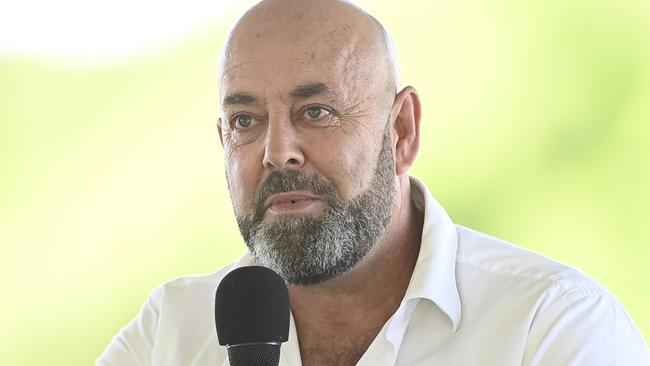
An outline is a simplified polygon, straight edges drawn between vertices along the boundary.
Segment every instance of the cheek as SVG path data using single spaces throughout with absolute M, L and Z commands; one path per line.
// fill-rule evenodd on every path
M 251 209 L 256 189 L 260 174 L 256 171 L 252 165 L 252 161 L 248 161 L 244 158 L 247 156 L 239 151 L 237 153 L 228 155 L 226 166 L 227 173 L 231 198 L 235 212 L 239 215 L 248 213 Z
M 327 156 L 327 159 L 320 159 L 323 166 L 318 168 L 329 179 L 333 182 L 345 199 L 349 200 L 355 197 L 366 189 L 369 183 L 376 164 L 372 157 L 374 149 L 366 144 L 354 139 L 344 139 L 338 141 L 333 145 L 326 149 L 323 155 Z M 333 150 L 332 146 L 337 146 Z

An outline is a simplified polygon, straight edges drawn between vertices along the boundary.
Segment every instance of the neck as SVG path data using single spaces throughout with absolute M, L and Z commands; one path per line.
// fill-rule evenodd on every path
M 369 332 L 376 331 L 373 338 L 399 306 L 408 286 L 418 256 L 423 219 L 423 215 L 415 207 L 411 199 L 410 183 L 407 177 L 398 177 L 399 193 L 396 199 L 393 215 L 379 240 L 365 258 L 350 271 L 334 279 L 321 284 L 306 286 L 289 286 L 290 303 L 300 338 L 315 328 L 322 335 L 330 332 L 338 337 L 342 334 L 349 334 L 353 337 L 354 330 Z

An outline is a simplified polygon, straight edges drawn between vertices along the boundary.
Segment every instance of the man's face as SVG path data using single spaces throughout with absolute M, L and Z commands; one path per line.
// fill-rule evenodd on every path
M 345 34 L 343 27 L 338 31 L 323 27 L 304 32 L 276 33 L 260 24 L 258 29 L 243 31 L 234 35 L 226 56 L 221 86 L 223 117 L 219 124 L 226 155 L 226 169 L 233 206 L 244 239 L 259 263 L 278 271 L 289 283 L 302 284 L 317 283 L 332 278 L 354 266 L 369 251 L 390 218 L 395 184 L 393 148 L 388 120 L 392 99 L 385 97 L 384 88 L 376 86 L 375 77 L 381 80 L 383 71 L 371 61 L 372 49 L 363 45 L 365 34 Z

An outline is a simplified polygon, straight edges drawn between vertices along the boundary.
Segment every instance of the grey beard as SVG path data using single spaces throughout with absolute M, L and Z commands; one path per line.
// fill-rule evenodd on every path
M 271 173 L 255 197 L 255 213 L 247 216 L 237 216 L 237 221 L 244 240 L 259 264 L 274 270 L 290 284 L 301 285 L 317 284 L 334 278 L 350 269 L 362 260 L 372 248 L 388 223 L 394 203 L 394 162 L 388 130 L 386 128 L 372 179 L 368 188 L 356 198 L 346 202 L 333 185 L 315 174 L 308 174 L 298 171 L 278 171 Z M 296 190 L 304 190 L 327 197 L 328 207 L 322 217 L 312 217 L 306 216 L 282 218 L 271 224 L 263 224 L 264 202 L 271 194 Z

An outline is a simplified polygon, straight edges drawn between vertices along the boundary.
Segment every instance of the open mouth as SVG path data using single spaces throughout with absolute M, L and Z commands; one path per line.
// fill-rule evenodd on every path
M 266 212 L 269 212 L 273 214 L 295 214 L 308 213 L 317 209 L 325 203 L 320 199 L 311 194 L 303 192 L 289 192 L 287 193 L 283 193 L 272 195 L 267 201 L 266 208 Z

